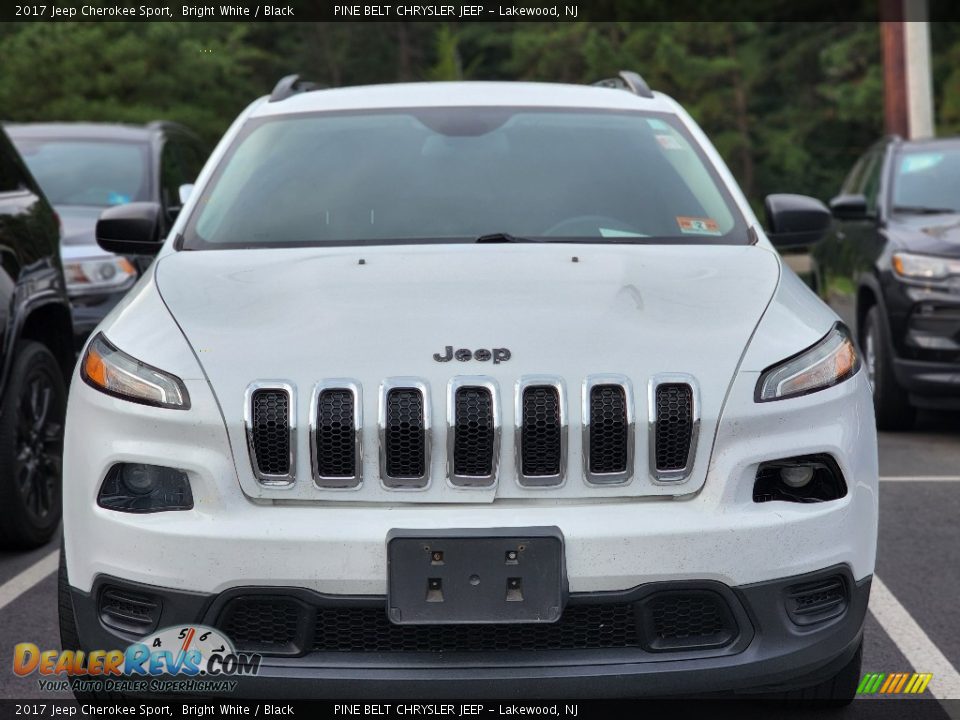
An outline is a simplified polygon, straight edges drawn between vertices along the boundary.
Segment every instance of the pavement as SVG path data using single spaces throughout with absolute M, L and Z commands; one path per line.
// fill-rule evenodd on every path
M 866 626 L 863 673 L 933 672 L 934 676 L 923 695 L 929 701 L 902 706 L 905 697 L 879 694 L 862 696 L 844 711 L 802 710 L 772 713 L 771 717 L 915 718 L 960 718 L 960 622 L 957 618 L 957 602 L 960 597 L 960 415 L 923 413 L 911 433 L 881 433 L 879 450 L 881 479 L 879 548 L 875 579 Z M 57 623 L 56 564 L 58 537 L 45 547 L 28 553 L 0 553 L 0 699 L 67 699 L 67 694 L 41 693 L 34 677 L 18 678 L 12 672 L 12 649 L 16 642 L 31 641 L 43 649 L 59 648 Z

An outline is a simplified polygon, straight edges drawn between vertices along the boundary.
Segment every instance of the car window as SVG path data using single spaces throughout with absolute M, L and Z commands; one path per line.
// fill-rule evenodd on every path
M 355 113 L 318 113 L 260 120 L 249 123 L 218 168 L 185 232 L 185 247 L 235 247 L 332 243 L 470 241 L 484 234 L 507 233 L 523 238 L 666 242 L 748 242 L 744 221 L 716 173 L 674 116 L 650 113 L 513 108 L 434 108 Z
M 180 153 L 182 158 L 183 168 L 186 176 L 185 183 L 194 183 L 200 172 L 206 159 L 206 155 L 200 147 L 191 142 L 184 141 L 178 144 Z
M 147 147 L 144 143 L 75 139 L 55 139 L 18 138 L 15 142 L 27 165 L 52 204 L 107 207 L 147 199 L 148 186 L 147 165 Z
M 883 165 L 883 153 L 878 150 L 871 153 L 862 180 L 862 184 L 859 192 L 866 197 L 868 214 L 875 215 L 877 211 Z
M 0 192 L 15 192 L 29 188 L 29 184 L 16 158 L 14 149 L 10 145 L 3 137 L 0 137 Z
M 168 140 L 164 145 L 161 153 L 160 168 L 160 178 L 161 202 L 165 208 L 180 206 L 179 195 L 179 186 L 192 181 L 188 177 L 179 143 L 174 140 Z
M 841 194 L 847 195 L 860 193 L 862 189 L 862 182 L 865 172 L 869 166 L 869 162 L 872 157 L 872 152 L 861 156 L 845 179 L 841 188 Z
M 903 150 L 894 159 L 893 198 L 894 212 L 898 208 L 960 211 L 960 199 L 957 188 L 960 188 L 960 146 L 941 146 Z

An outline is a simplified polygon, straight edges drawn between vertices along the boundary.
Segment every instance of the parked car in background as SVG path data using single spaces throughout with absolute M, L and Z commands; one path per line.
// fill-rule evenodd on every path
M 182 204 L 180 187 L 193 183 L 207 156 L 207 151 L 196 135 L 183 126 L 167 122 L 155 122 L 144 126 L 96 123 L 10 124 L 7 129 L 15 145 L 60 216 L 63 226 L 61 253 L 71 303 L 78 349 L 93 329 L 134 284 L 140 272 L 135 260 L 103 251 L 96 243 L 94 234 L 95 224 L 102 210 L 108 207 L 141 201 L 157 202 L 163 207 L 162 220 L 166 226 L 173 221 Z
M 885 430 L 907 429 L 913 424 L 916 408 L 960 409 L 960 138 L 908 141 L 893 136 L 876 143 L 858 161 L 830 205 L 836 221 L 834 231 L 814 247 L 813 254 L 820 293 L 855 327 L 873 392 L 878 426 Z
M 5 134 L 0 128 L 0 548 L 28 548 L 47 542 L 57 528 L 61 514 L 61 480 L 63 436 L 67 380 L 74 365 L 70 308 L 58 254 L 59 232 L 56 215 Z

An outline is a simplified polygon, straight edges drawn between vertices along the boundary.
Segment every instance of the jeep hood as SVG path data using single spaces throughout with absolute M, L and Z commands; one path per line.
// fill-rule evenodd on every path
M 513 462 L 514 388 L 520 376 L 550 374 L 565 379 L 569 422 L 568 480 L 549 496 L 669 495 L 693 492 L 703 484 L 719 413 L 745 348 L 777 285 L 780 266 L 774 253 L 758 246 L 522 244 L 451 245 L 359 248 L 185 251 L 163 256 L 156 264 L 156 282 L 163 299 L 193 348 L 224 414 L 241 484 L 248 495 L 285 498 L 422 502 L 465 501 L 461 492 L 445 484 L 446 387 L 455 375 L 487 375 L 499 382 L 503 422 L 500 478 L 497 489 L 468 491 L 471 502 L 507 497 L 544 496 L 544 491 L 517 487 Z M 364 487 L 348 498 L 311 486 L 308 441 L 300 432 L 297 467 L 299 481 L 293 492 L 259 487 L 252 475 L 243 426 L 244 391 L 254 381 L 283 380 L 297 387 L 298 428 L 307 429 L 310 392 L 324 378 L 353 378 L 363 392 Z M 390 492 L 378 483 L 376 416 L 379 384 L 385 377 L 418 376 L 430 387 L 433 424 L 432 483 L 427 492 Z M 637 422 L 636 473 L 631 483 L 616 489 L 587 487 L 581 471 L 581 388 L 586 375 L 620 373 L 632 379 Z M 697 378 L 701 397 L 701 429 L 692 475 L 680 486 L 659 486 L 649 480 L 646 435 L 647 383 L 655 374 L 685 372 Z M 455 349 L 509 349 L 509 361 L 435 361 L 448 345 Z

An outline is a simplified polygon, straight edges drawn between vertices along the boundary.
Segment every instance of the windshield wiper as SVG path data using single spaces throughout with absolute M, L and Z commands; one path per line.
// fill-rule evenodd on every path
M 548 242 L 542 239 L 519 237 L 503 232 L 499 232 L 482 235 L 476 238 L 475 243 L 537 243 Z
M 892 211 L 896 213 L 925 215 L 944 214 L 958 214 L 959 210 L 951 208 L 940 208 L 917 206 L 895 206 Z

